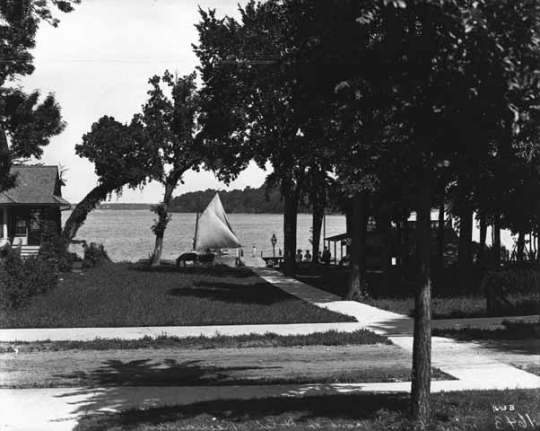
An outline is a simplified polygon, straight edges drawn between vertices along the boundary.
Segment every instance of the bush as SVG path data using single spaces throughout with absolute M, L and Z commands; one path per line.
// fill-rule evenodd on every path
M 17 308 L 25 302 L 29 293 L 28 289 L 26 289 L 26 273 L 23 261 L 16 250 L 8 248 L 4 257 L 2 265 L 0 267 L 0 304 L 2 308 Z
M 506 293 L 523 293 L 540 292 L 540 272 L 532 267 L 509 267 L 492 271 L 488 271 L 485 275 L 482 281 L 482 290 L 485 291 L 489 289 L 502 289 Z
M 15 249 L 9 249 L 0 268 L 0 308 L 14 309 L 25 305 L 31 297 L 44 293 L 56 286 L 58 279 L 57 265 L 53 262 L 40 255 L 23 260 Z
M 50 262 L 43 259 L 38 256 L 36 257 L 29 257 L 23 262 L 26 272 L 26 283 L 28 284 L 30 292 L 30 296 L 32 296 L 44 293 L 55 287 L 58 281 L 58 267 Z
M 60 272 L 69 272 L 71 271 L 73 267 L 73 263 L 81 260 L 77 255 L 76 253 L 66 252 L 59 256 L 58 261 L 58 268 Z
M 103 244 L 90 243 L 90 245 L 84 245 L 84 267 L 92 267 L 97 265 L 103 262 L 109 262 L 111 261 L 109 257 L 104 248 Z
M 76 254 L 67 252 L 63 242 L 54 224 L 46 224 L 44 230 L 42 237 L 42 244 L 39 251 L 39 256 L 44 260 L 55 266 L 59 272 L 70 272 L 74 261 L 78 260 Z

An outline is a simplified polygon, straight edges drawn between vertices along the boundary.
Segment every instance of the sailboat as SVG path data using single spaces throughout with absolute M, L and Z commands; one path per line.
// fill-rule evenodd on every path
M 197 217 L 196 222 L 194 245 L 194 251 L 199 253 L 210 250 L 219 252 L 225 249 L 236 248 L 242 247 L 232 228 L 224 209 L 218 193 L 217 192 L 203 212 Z

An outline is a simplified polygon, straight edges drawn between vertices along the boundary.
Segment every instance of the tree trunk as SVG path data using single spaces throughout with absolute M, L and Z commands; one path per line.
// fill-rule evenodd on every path
M 418 422 L 427 425 L 430 418 L 430 393 L 431 371 L 431 290 L 430 267 L 431 224 L 430 219 L 431 207 L 429 178 L 424 175 L 419 186 L 417 206 L 416 256 L 419 265 L 418 286 L 415 301 L 412 383 L 411 396 L 411 411 L 413 419 Z
M 496 215 L 494 219 L 492 235 L 492 239 L 494 259 L 494 265 L 497 266 L 500 264 L 501 252 L 501 248 L 500 225 L 500 216 Z
M 381 225 L 380 228 L 380 232 L 382 239 L 381 267 L 382 273 L 382 277 L 380 290 L 380 294 L 384 295 L 389 293 L 390 287 L 390 280 L 392 265 L 391 267 L 392 249 L 392 236 L 391 217 L 390 208 L 384 207 L 379 220 Z
M 348 290 L 344 298 L 351 301 L 361 290 L 365 280 L 366 268 L 366 250 L 368 211 L 367 205 L 368 195 L 368 191 L 361 191 L 356 193 L 353 199 L 353 205 L 350 236 L 351 236 L 350 274 Z
M 75 237 L 78 231 L 83 225 L 88 215 L 96 206 L 100 202 L 106 199 L 108 195 L 114 191 L 117 187 L 113 187 L 102 184 L 96 187 L 87 194 L 77 205 L 66 222 L 62 231 L 62 241 L 64 250 L 68 249 L 70 243 Z
M 484 212 L 480 212 L 479 217 L 479 225 L 480 241 L 478 253 L 478 262 L 482 268 L 485 264 L 486 236 L 487 238 L 487 222 L 486 217 Z
M 539 271 L 540 269 L 540 229 L 538 233 L 537 231 L 536 240 L 536 252 L 537 264 Z
M 295 276 L 295 261 L 297 238 L 297 222 L 298 200 L 298 192 L 293 181 L 287 179 L 282 182 L 282 191 L 284 199 L 284 265 L 283 269 L 286 276 Z
M 312 259 L 313 265 L 318 264 L 318 256 L 320 248 L 320 239 L 323 220 L 325 209 L 326 194 L 324 188 L 316 187 L 316 190 L 313 190 L 312 196 L 312 205 L 313 209 L 312 220 Z
M 408 217 L 406 214 L 401 222 L 403 227 L 402 232 L 402 237 L 401 260 L 401 267 L 402 277 L 407 278 L 408 271 L 410 260 L 410 230 L 408 222 Z
M 518 233 L 517 247 L 517 251 L 516 258 L 518 263 L 523 263 L 524 261 L 525 241 L 525 232 L 521 229 Z
M 439 204 L 438 230 L 438 241 L 437 258 L 439 269 L 442 271 L 444 268 L 444 261 L 445 239 L 445 189 L 444 184 L 441 188 L 441 196 Z
M 467 203 L 462 203 L 460 213 L 460 231 L 458 249 L 458 284 L 461 292 L 467 292 L 470 290 L 471 280 L 471 248 L 472 240 L 473 218 L 473 212 L 471 206 Z
M 531 249 L 532 247 L 531 256 L 531 260 L 533 261 L 532 264 L 538 257 L 538 235 L 535 231 L 534 233 L 531 233 Z
M 540 201 L 538 201 L 537 204 L 538 205 L 537 210 L 537 229 L 536 236 L 537 244 L 536 248 L 537 256 L 537 263 L 539 271 L 540 269 Z
M 169 219 L 169 215 L 168 210 L 174 189 L 175 189 L 179 180 L 175 178 L 167 179 L 165 186 L 165 190 L 163 202 L 155 209 L 158 216 L 157 223 L 153 226 L 153 230 L 156 236 L 154 250 L 152 254 L 151 263 L 152 266 L 156 266 L 160 264 L 163 250 L 164 235 Z
M 353 211 L 353 206 L 349 205 L 345 210 L 346 224 L 346 232 L 348 236 L 348 245 L 346 245 L 346 253 L 348 256 L 349 262 L 349 266 L 351 265 L 352 251 L 352 239 L 351 241 L 352 235 L 354 218 Z M 355 199 L 350 199 L 353 201 Z
M 15 176 L 10 174 L 11 166 L 11 159 L 9 147 L 7 137 L 5 131 L 0 122 L 0 192 L 8 190 L 15 186 Z

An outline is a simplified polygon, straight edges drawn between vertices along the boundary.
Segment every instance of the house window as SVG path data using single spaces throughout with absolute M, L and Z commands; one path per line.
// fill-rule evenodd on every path
M 29 226 L 30 230 L 37 231 L 39 231 L 43 229 L 43 215 L 41 210 L 31 210 L 30 213 L 29 222 Z
M 27 234 L 27 222 L 26 217 L 20 215 L 16 217 L 15 224 L 15 236 L 24 236 L 24 238 Z

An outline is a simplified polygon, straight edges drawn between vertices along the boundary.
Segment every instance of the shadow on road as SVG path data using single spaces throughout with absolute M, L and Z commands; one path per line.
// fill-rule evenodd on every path
M 406 414 L 409 403 L 409 395 L 385 394 L 369 394 L 347 395 L 340 394 L 333 386 L 322 386 L 315 392 L 308 391 L 303 397 L 292 397 L 282 393 L 248 399 L 214 399 L 213 389 L 208 388 L 206 394 L 197 394 L 200 399 L 193 402 L 188 402 L 189 395 L 178 392 L 177 406 L 154 407 L 157 401 L 151 392 L 136 400 L 120 388 L 103 390 L 77 405 L 77 411 L 82 415 L 91 417 L 101 409 L 101 415 L 93 417 L 95 427 L 84 427 L 85 430 L 123 429 L 124 426 L 130 429 L 143 424 L 159 424 L 164 427 L 173 422 L 193 419 L 223 421 L 240 423 L 248 421 L 259 421 L 263 424 L 280 416 L 279 422 L 287 422 L 294 414 L 294 421 L 300 423 L 316 422 L 322 425 L 321 418 L 328 423 L 332 421 L 375 419 L 381 413 L 392 416 Z M 112 407 L 125 411 L 119 414 L 105 415 L 103 409 Z M 128 410 L 138 402 L 138 406 L 145 405 L 145 409 Z M 287 429 L 275 427 L 266 429 Z M 81 394 L 69 394 L 75 396 Z M 330 429 L 324 427 L 318 429 Z
M 231 385 L 241 383 L 246 384 L 247 379 L 238 377 L 238 372 L 268 369 L 277 369 L 282 367 L 271 367 L 265 366 L 255 367 L 251 366 L 222 367 L 214 366 L 199 360 L 179 362 L 173 359 L 165 359 L 159 362 L 148 359 L 142 359 L 130 361 L 114 360 L 110 359 L 104 362 L 102 366 L 90 371 L 77 371 L 69 374 L 57 375 L 53 377 L 64 380 L 70 386 L 92 386 L 96 387 L 111 386 L 138 387 L 189 386 L 208 386 Z

